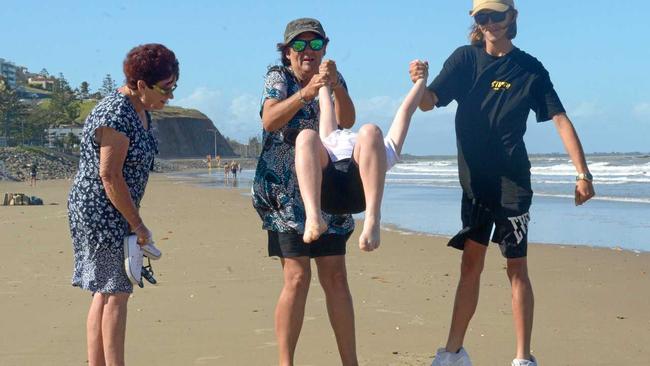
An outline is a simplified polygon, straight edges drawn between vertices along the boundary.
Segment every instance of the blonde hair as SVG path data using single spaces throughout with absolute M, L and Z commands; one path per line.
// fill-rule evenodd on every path
M 471 45 L 475 46 L 484 45 L 485 42 L 484 37 L 479 25 L 474 22 L 470 28 L 469 38 Z M 514 14 L 514 19 L 508 27 L 507 31 L 506 36 L 511 40 L 515 38 L 517 34 L 517 23 L 516 18 L 518 14 L 517 10 L 513 8 L 507 11 L 512 11 Z

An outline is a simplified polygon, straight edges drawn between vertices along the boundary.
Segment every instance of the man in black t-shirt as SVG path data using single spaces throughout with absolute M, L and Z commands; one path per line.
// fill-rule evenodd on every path
M 424 111 L 448 105 L 454 99 L 458 104 L 455 122 L 458 153 L 459 178 L 463 191 L 461 207 L 462 230 L 450 240 L 448 245 L 463 250 L 461 273 L 446 347 L 439 349 L 432 366 L 471 365 L 468 354 L 462 346 L 467 328 L 477 306 L 480 277 L 489 240 L 498 243 L 507 262 L 507 271 L 512 286 L 513 308 L 518 348 L 512 366 L 538 366 L 530 351 L 533 314 L 533 294 L 527 267 L 527 238 L 530 206 L 533 193 L 531 187 L 530 164 L 523 138 L 530 109 L 534 111 L 538 122 L 553 120 L 570 157 L 578 172 L 575 194 L 575 205 L 583 204 L 594 195 L 592 180 L 579 139 L 552 84 L 548 73 L 538 60 L 515 47 L 511 40 L 515 37 L 517 12 L 513 0 L 474 0 L 470 15 L 474 17 L 475 24 L 470 35 L 471 45 L 458 48 L 446 61 L 441 72 L 429 86 L 419 107 Z M 410 64 L 410 76 L 414 82 L 427 72 L 427 62 L 416 60 Z

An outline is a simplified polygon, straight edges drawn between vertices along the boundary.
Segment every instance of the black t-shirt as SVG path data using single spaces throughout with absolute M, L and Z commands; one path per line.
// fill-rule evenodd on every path
M 550 120 L 554 115 L 565 111 L 545 68 L 537 59 L 515 47 L 505 56 L 495 57 L 488 54 L 482 46 L 464 46 L 457 49 L 446 61 L 441 72 L 428 87 L 438 98 L 437 107 L 447 106 L 454 99 L 458 104 L 455 122 L 458 152 L 459 178 L 464 191 L 470 198 L 493 204 L 514 203 L 529 199 L 533 196 L 530 186 L 530 164 L 523 139 L 526 128 L 526 122 L 531 109 L 535 112 L 538 122 Z

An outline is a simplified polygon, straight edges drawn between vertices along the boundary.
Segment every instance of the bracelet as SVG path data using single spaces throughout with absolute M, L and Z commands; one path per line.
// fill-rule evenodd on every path
M 303 105 L 307 105 L 309 102 L 303 97 L 302 93 L 302 89 L 299 89 L 299 96 L 300 96 L 299 100 Z
M 133 232 L 137 232 L 138 230 L 144 226 L 144 224 L 142 220 L 141 223 L 133 229 Z

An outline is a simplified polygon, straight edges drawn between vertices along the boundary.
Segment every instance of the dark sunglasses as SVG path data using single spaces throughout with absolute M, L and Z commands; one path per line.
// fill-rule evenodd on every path
M 172 94 L 178 86 L 176 84 L 174 85 L 170 88 L 164 88 L 155 84 L 150 88 L 153 89 L 159 93 L 166 96 Z
M 302 52 L 308 47 L 315 51 L 320 51 L 324 47 L 326 43 L 324 39 L 320 38 L 316 38 L 308 41 L 304 40 L 296 40 L 292 41 L 290 45 L 293 50 L 297 52 Z
M 493 23 L 498 23 L 503 21 L 507 18 L 508 11 L 503 12 L 482 12 L 474 15 L 475 22 L 479 25 L 486 25 L 490 21 Z

